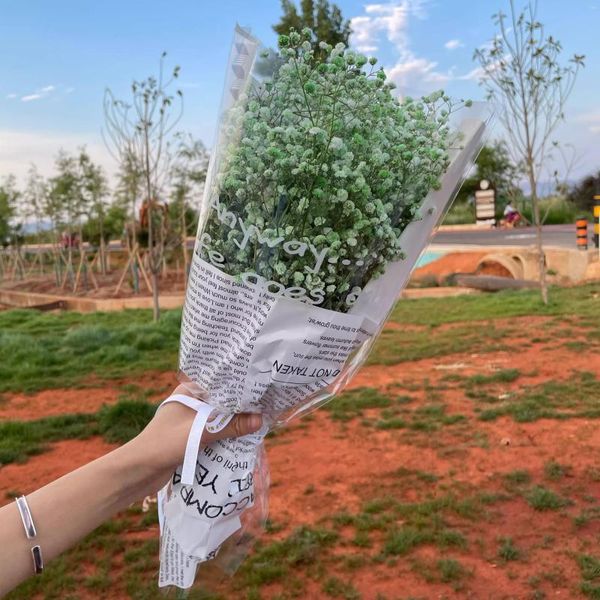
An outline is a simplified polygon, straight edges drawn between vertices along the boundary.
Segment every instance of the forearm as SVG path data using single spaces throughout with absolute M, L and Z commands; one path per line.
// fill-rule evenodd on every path
M 37 531 L 37 537 L 33 540 L 27 540 L 18 510 L 14 502 L 0 509 L 0 597 L 33 574 L 33 566 L 30 548 L 38 543 L 41 547 L 45 564 L 63 552 L 116 513 L 147 494 L 153 493 L 169 478 L 169 469 L 165 468 L 162 474 L 141 458 L 138 439 L 129 443 L 28 495 L 27 499 Z
M 34 540 L 27 539 L 15 502 L 0 509 L 0 597 L 33 574 L 31 546 L 40 545 L 45 563 L 65 551 L 98 526 L 133 502 L 154 493 L 166 483 L 184 455 L 191 424 L 196 413 L 182 404 L 172 403 L 162 408 L 143 431 L 129 443 L 28 495 L 27 499 L 38 534 Z M 209 444 L 218 439 L 243 436 L 261 429 L 262 421 L 259 415 L 243 414 L 237 416 L 219 432 L 203 432 L 202 443 Z M 175 393 L 184 393 L 185 389 L 176 388 Z

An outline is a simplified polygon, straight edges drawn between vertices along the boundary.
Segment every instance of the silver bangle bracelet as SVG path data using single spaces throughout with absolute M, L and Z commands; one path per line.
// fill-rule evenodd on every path
M 20 514 L 27 538 L 28 539 L 34 539 L 37 535 L 37 533 L 29 507 L 25 496 L 16 498 L 16 504 Z M 34 545 L 31 549 L 35 574 L 41 574 L 44 568 L 41 547 L 38 545 Z

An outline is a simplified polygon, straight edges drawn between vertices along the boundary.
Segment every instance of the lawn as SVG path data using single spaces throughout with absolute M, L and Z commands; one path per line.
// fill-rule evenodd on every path
M 509 292 L 492 295 L 401 301 L 364 367 L 349 390 L 317 412 L 268 437 L 267 443 L 271 466 L 271 509 L 266 528 L 233 578 L 221 578 L 212 568 L 200 573 L 205 588 L 192 591 L 189 599 L 262 599 L 323 598 L 362 599 L 495 598 L 600 598 L 600 485 L 598 420 L 600 416 L 600 359 L 599 286 L 551 290 L 551 305 L 543 307 L 536 292 Z M 82 444 L 95 440 L 121 444 L 136 434 L 153 415 L 157 399 L 150 375 L 175 369 L 180 311 L 167 311 L 157 325 L 146 310 L 101 314 L 42 314 L 21 310 L 0 312 L 0 377 L 4 415 L 13 404 L 74 388 L 73 411 L 29 420 L 0 419 L 0 494 L 8 501 L 34 476 L 53 462 L 55 443 Z M 50 566 L 42 577 L 28 581 L 8 597 L 12 600 L 35 598 L 161 598 L 156 585 L 158 538 L 155 505 L 144 513 L 138 503 L 102 527 Z M 77 394 L 88 394 L 92 386 L 114 389 L 114 402 L 90 413 L 77 411 Z M 9 480 L 2 484 L 2 469 L 11 469 Z

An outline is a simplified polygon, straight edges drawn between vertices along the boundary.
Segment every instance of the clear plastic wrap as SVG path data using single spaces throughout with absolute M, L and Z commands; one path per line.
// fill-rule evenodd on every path
M 229 61 L 216 142 L 211 158 L 183 313 L 180 352 L 180 379 L 194 387 L 198 396 L 223 413 L 260 412 L 264 425 L 258 433 L 203 448 L 198 458 L 194 486 L 182 486 L 178 472 L 161 499 L 161 585 L 191 586 L 198 563 L 217 557 L 231 571 L 247 550 L 246 542 L 267 516 L 268 472 L 262 442 L 268 431 L 326 402 L 339 392 L 363 363 L 436 225 L 441 221 L 481 146 L 488 116 L 484 107 L 465 104 L 453 115 L 450 100 L 440 93 L 423 100 L 395 99 L 375 61 L 339 47 L 320 46 L 328 58 L 324 64 L 314 59 L 307 31 L 280 38 L 281 53 L 263 50 L 259 42 L 246 31 L 237 27 Z

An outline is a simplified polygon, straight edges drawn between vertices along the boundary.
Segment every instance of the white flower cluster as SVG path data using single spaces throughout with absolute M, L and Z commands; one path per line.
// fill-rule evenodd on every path
M 439 180 L 448 163 L 448 119 L 454 105 L 441 91 L 421 100 L 395 98 L 383 70 L 375 67 L 377 60 L 352 52 L 339 43 L 335 48 L 321 42 L 327 59 L 317 61 L 310 43 L 310 31 L 294 32 L 279 38 L 279 66 L 271 80 L 254 86 L 234 109 L 229 122 L 242 133 L 228 150 L 218 181 L 218 203 L 245 226 L 233 228 L 213 211 L 204 228 L 211 241 L 210 248 L 224 258 L 222 268 L 232 276 L 250 271 L 283 285 L 323 291 L 322 307 L 344 312 L 349 308 L 348 295 L 356 295 L 370 279 L 382 273 L 387 263 L 402 258 L 399 237 L 413 219 L 429 190 L 439 187 Z M 286 252 L 280 239 L 310 246 L 312 252 Z M 323 257 L 315 266 L 315 256 Z

